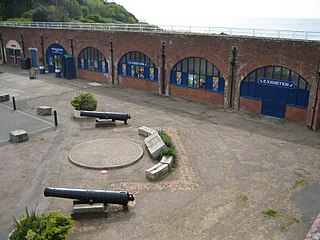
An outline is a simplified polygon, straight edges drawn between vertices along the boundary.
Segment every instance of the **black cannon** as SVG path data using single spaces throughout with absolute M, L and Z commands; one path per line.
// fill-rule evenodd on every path
M 80 114 L 80 116 L 95 117 L 95 118 L 104 119 L 110 119 L 114 122 L 116 120 L 124 121 L 124 124 L 127 124 L 127 120 L 132 118 L 131 117 L 130 114 L 126 113 L 109 112 L 105 112 L 89 111 L 81 111 Z
M 108 203 L 113 204 L 117 204 L 127 206 L 129 201 L 134 201 L 135 199 L 134 195 L 130 194 L 126 191 L 114 191 L 96 190 L 74 189 L 62 188 L 58 188 L 46 187 L 44 191 L 44 197 L 55 197 L 73 199 L 77 200 L 81 203 L 87 203 L 91 204 L 96 203 L 102 203 L 106 204 Z

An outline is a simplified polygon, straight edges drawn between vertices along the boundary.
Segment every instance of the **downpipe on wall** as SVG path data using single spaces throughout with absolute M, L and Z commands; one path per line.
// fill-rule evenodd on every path
M 162 95 L 165 95 L 165 42 L 162 42 L 162 78 L 161 91 Z
M 234 81 L 235 73 L 237 58 L 237 51 L 238 53 L 237 47 L 233 47 L 232 52 L 232 59 L 230 63 L 231 65 L 231 73 L 230 90 L 229 107 L 230 108 L 234 107 L 233 106 L 233 95 Z
M 318 67 L 316 79 L 316 84 L 315 99 L 313 105 L 312 115 L 310 128 L 314 130 L 316 129 L 316 126 L 313 125 L 317 124 L 315 122 L 315 117 L 317 104 L 318 100 L 319 88 L 320 72 L 320 58 L 319 56 L 318 63 Z M 319 105 L 319 109 L 320 111 L 320 107 Z

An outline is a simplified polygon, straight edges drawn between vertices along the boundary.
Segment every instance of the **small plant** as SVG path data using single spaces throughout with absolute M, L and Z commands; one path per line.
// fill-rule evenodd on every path
M 56 211 L 52 211 L 46 214 L 38 215 L 36 214 L 36 210 L 32 210 L 30 214 L 26 207 L 26 217 L 24 217 L 19 220 L 14 219 L 15 223 L 15 229 L 9 237 L 9 240 L 22 240 L 20 239 L 34 240 L 51 239 L 62 240 L 67 238 L 68 231 L 72 228 L 72 220 L 66 217 L 61 213 Z
M 298 189 L 300 189 L 309 183 L 308 182 L 306 179 L 298 179 L 300 180 L 296 180 L 292 188 L 295 190 Z
M 166 145 L 167 147 L 161 150 L 160 154 L 160 158 L 162 158 L 164 156 L 172 156 L 174 159 L 176 156 L 176 151 L 175 146 L 171 138 L 165 131 L 162 130 L 158 132 L 161 138 Z
M 95 111 L 97 107 L 97 101 L 91 93 L 79 93 L 78 95 L 73 98 L 70 102 L 70 103 L 75 109 L 76 110 L 82 110 L 91 111 Z
M 273 209 L 267 209 L 269 210 L 262 211 L 263 216 L 266 217 L 272 218 L 280 216 L 280 213 L 277 211 Z

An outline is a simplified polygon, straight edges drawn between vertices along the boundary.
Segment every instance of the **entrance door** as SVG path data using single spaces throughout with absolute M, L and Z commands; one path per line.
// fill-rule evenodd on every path
M 36 49 L 30 49 L 31 61 L 32 68 L 33 67 L 38 67 L 37 62 L 37 53 Z
M 264 95 L 262 99 L 262 108 L 261 113 L 267 115 L 281 118 L 285 118 L 286 106 L 287 101 L 288 97 L 288 89 L 284 88 L 283 88 L 268 86 L 264 87 Z

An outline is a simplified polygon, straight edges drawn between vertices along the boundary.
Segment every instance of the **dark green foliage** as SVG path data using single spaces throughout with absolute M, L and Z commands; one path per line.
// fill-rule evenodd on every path
M 162 130 L 158 132 L 159 134 L 159 135 L 165 144 L 166 144 L 167 148 L 161 150 L 160 154 L 160 158 L 162 158 L 164 156 L 173 156 L 174 159 L 176 156 L 176 151 L 175 146 L 171 138 L 165 131 Z
M 23 239 L 34 240 L 62 240 L 67 238 L 68 231 L 72 228 L 72 220 L 66 217 L 62 213 L 55 211 L 49 212 L 49 213 L 38 216 L 34 209 L 30 214 L 26 208 L 26 217 L 21 218 L 19 221 L 14 218 L 15 224 L 15 229 L 9 238 L 9 240 L 19 240 Z
M 91 111 L 95 111 L 97 107 L 97 101 L 91 93 L 80 93 L 71 100 L 70 103 L 75 109 L 76 110 L 82 110 Z
M 133 23 L 137 23 L 138 21 L 133 14 L 129 13 L 124 7 L 115 3 L 105 3 L 101 0 L 34 0 L 30 1 L 26 0 L 0 0 L 0 20 L 5 21 L 9 19 L 19 19 L 21 18 L 32 19 L 32 21 L 43 21 L 47 22 L 56 21 L 78 21 L 81 19 L 82 22 L 96 22 L 107 23 L 114 22 Z

